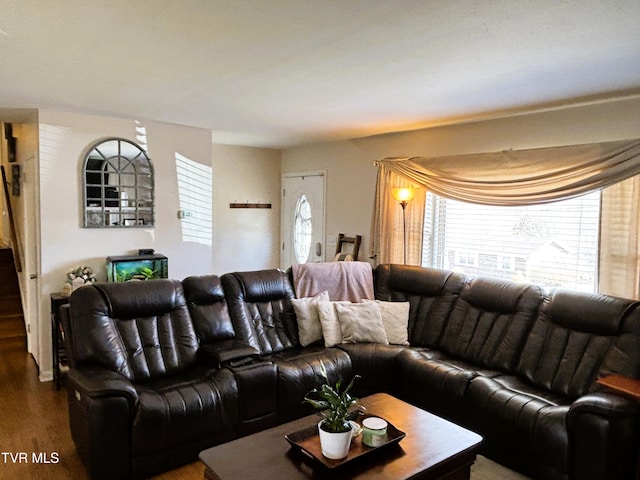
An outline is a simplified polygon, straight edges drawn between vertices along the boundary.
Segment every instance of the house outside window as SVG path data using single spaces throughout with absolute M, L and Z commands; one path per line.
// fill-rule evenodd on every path
M 470 252 L 457 252 L 457 263 L 460 265 L 474 267 L 477 263 L 477 252 Z
M 471 276 L 480 275 L 535 283 L 550 287 L 560 286 L 587 291 L 596 291 L 599 237 L 600 195 L 598 191 L 575 198 L 541 205 L 508 207 L 478 205 L 443 198 L 429 193 L 426 200 L 424 237 L 422 265 L 462 272 Z
M 502 255 L 499 259 L 498 268 L 499 270 L 510 271 L 514 271 L 515 269 L 515 255 Z

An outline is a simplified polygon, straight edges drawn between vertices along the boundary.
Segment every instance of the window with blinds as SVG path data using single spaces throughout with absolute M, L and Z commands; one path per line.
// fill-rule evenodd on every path
M 180 210 L 184 212 L 184 216 L 181 221 L 183 241 L 198 243 L 211 246 L 213 241 L 212 214 L 213 205 L 212 200 L 212 168 L 190 159 L 176 152 L 175 158 Z
M 488 206 L 467 203 L 443 198 L 429 193 L 426 201 L 422 265 L 458 271 L 472 276 L 481 275 L 535 283 L 549 287 L 559 286 L 587 291 L 596 291 L 599 236 L 600 192 L 596 191 L 576 198 L 547 204 L 518 207 Z

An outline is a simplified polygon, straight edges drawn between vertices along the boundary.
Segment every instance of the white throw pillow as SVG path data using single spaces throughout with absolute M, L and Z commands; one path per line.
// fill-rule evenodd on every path
M 292 299 L 292 305 L 295 313 L 298 326 L 299 339 L 301 346 L 306 346 L 319 341 L 323 339 L 322 328 L 318 316 L 317 303 L 320 301 L 329 301 L 329 296 L 326 290 L 314 296 L 297 299 Z
M 409 345 L 408 336 L 408 325 L 410 306 L 409 302 L 389 302 L 376 300 L 376 303 L 380 304 L 383 326 L 390 344 L 403 345 Z
M 381 313 L 381 307 L 377 302 L 368 302 L 345 304 L 336 304 L 335 307 L 339 321 L 343 339 L 343 343 L 352 343 L 369 342 L 374 343 L 389 344 L 383 325 Z
M 317 304 L 318 317 L 322 328 L 322 335 L 324 339 L 325 347 L 332 347 L 341 343 L 342 343 L 342 334 L 335 306 L 337 304 L 348 304 L 351 302 L 345 301 L 319 301 Z

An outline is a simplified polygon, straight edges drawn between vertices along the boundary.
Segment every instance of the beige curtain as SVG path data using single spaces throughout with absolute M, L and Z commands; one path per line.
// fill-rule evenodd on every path
M 401 209 L 391 195 L 391 188 L 413 183 L 421 186 L 420 193 L 407 208 L 408 241 L 408 263 L 420 265 L 425 193 L 429 191 L 441 196 L 474 203 L 493 205 L 521 205 L 545 203 L 577 196 L 598 189 L 604 189 L 602 200 L 599 288 L 602 293 L 633 298 L 640 297 L 639 235 L 640 175 L 640 139 L 561 147 L 430 158 L 389 158 L 375 162 L 379 168 L 371 236 L 371 254 L 377 263 L 402 262 L 402 250 Z
M 375 202 L 370 239 L 370 256 L 374 259 L 376 264 L 385 263 L 404 263 L 404 241 L 402 209 L 398 201 L 394 199 L 390 190 L 395 187 L 406 187 L 415 186 L 415 182 L 410 181 L 398 175 L 384 166 L 379 166 L 375 198 Z M 407 230 L 407 264 L 420 266 L 422 253 L 422 238 L 426 192 L 422 187 L 415 190 L 415 197 L 408 204 L 405 211 Z
M 640 172 L 640 140 L 623 141 L 561 147 L 430 158 L 417 157 L 379 160 L 378 164 L 422 186 L 437 195 L 473 203 L 493 205 L 521 205 L 543 203 L 577 196 L 596 189 L 607 187 L 630 177 Z
M 640 294 L 640 225 L 638 208 L 640 204 L 640 175 L 635 176 L 603 190 L 601 202 L 600 248 L 599 279 L 599 292 L 629 298 L 639 299 Z

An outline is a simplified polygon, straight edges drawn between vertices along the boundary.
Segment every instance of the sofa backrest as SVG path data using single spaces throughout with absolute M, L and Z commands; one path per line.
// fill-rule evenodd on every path
M 420 267 L 391 264 L 380 264 L 374 271 L 374 287 L 377 300 L 388 301 L 409 301 L 410 307 L 408 329 L 409 341 L 412 346 L 433 347 L 437 345 L 442 324 L 449 316 L 464 284 L 464 277 L 460 274 L 444 270 Z
M 541 306 L 540 312 L 527 339 L 517 370 L 533 384 L 573 398 L 601 388 L 595 383 L 597 379 L 610 374 L 617 373 L 637 378 L 640 377 L 640 351 L 637 347 L 640 343 L 640 302 L 603 295 L 555 288 Z
M 200 343 L 207 343 L 235 338 L 235 334 L 229 313 L 220 278 L 215 275 L 205 275 L 201 276 L 191 276 L 184 279 L 182 283 L 188 308 Z
M 411 345 L 434 348 L 456 357 L 489 368 L 508 370 L 515 368 L 527 335 L 532 326 L 543 297 L 540 287 L 491 278 L 465 278 L 462 274 L 444 270 L 413 266 L 395 265 L 379 265 L 375 271 L 375 282 L 376 298 L 389 301 L 410 301 L 409 340 Z
M 76 365 L 99 365 L 122 375 L 132 382 L 140 383 L 180 372 L 195 362 L 198 348 L 198 339 L 186 303 L 181 282 L 173 280 L 162 279 L 137 282 L 115 283 L 99 283 L 79 288 L 70 297 L 70 321 L 74 339 L 72 346 Z
M 478 277 L 469 279 L 464 285 L 449 317 L 441 322 L 437 347 L 454 356 L 488 368 L 511 371 L 515 368 L 525 341 L 536 317 L 543 297 L 542 290 L 537 286 L 493 278 Z
M 220 277 L 227 301 L 230 315 L 236 335 L 236 339 L 258 350 L 261 354 L 265 355 L 299 346 L 297 325 L 291 302 L 294 295 L 292 286 L 286 273 L 276 269 L 258 271 L 226 273 Z

